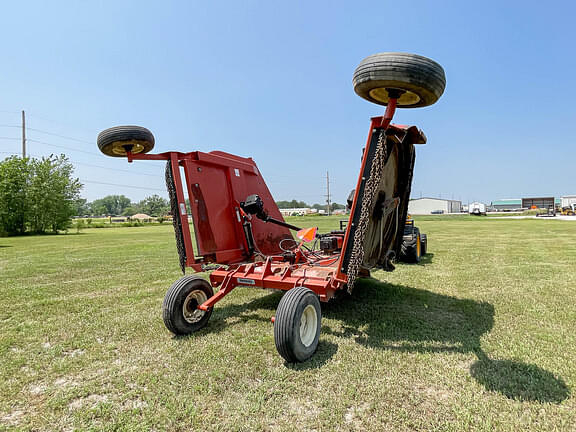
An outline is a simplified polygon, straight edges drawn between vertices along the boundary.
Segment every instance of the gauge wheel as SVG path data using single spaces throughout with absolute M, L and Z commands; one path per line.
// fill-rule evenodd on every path
M 408 263 L 419 263 L 422 254 L 421 245 L 421 240 L 420 233 L 416 232 L 410 240 L 403 240 L 401 247 L 401 261 Z
M 196 308 L 214 295 L 213 289 L 209 282 L 197 276 L 185 276 L 173 283 L 166 294 L 163 303 L 163 318 L 166 328 L 176 335 L 186 335 L 198 331 L 206 325 L 212 313 L 212 307 L 205 311 Z
M 426 234 L 422 234 L 420 235 L 421 239 L 421 256 L 423 256 L 427 254 L 427 236 Z
M 321 309 L 318 297 L 312 290 L 304 287 L 297 287 L 288 291 L 281 300 L 277 309 L 274 324 L 274 335 L 276 347 L 280 355 L 289 363 L 307 361 L 314 353 L 318 346 L 321 324 Z
M 138 126 L 117 126 L 105 130 L 100 133 L 97 138 L 97 143 L 100 150 L 103 154 L 113 157 L 127 157 L 127 150 L 134 154 L 142 154 L 150 152 L 154 148 L 155 140 L 153 134 L 146 128 Z
M 359 65 L 353 74 L 353 83 L 355 92 L 361 97 L 371 102 L 381 105 L 387 105 L 391 97 L 397 97 L 397 107 L 412 108 L 428 106 L 434 104 L 444 92 L 446 81 L 444 70 L 439 64 L 432 60 L 422 56 L 413 54 L 393 52 L 385 52 L 366 57 Z

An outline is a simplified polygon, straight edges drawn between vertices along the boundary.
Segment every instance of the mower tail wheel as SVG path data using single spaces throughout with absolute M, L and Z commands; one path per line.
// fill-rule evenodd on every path
M 134 154 L 143 153 L 148 153 L 153 149 L 155 141 L 153 134 L 147 128 L 136 126 L 116 126 L 103 131 L 98 135 L 97 142 L 99 148 L 102 153 L 108 156 L 115 157 L 126 157 L 128 151 Z
M 288 291 L 281 300 L 277 309 L 274 325 L 274 335 L 276 347 L 280 355 L 289 363 L 302 362 L 310 358 L 317 349 L 321 325 L 321 309 L 318 297 L 313 291 L 304 287 L 297 287 Z
M 183 335 L 190 334 L 199 330 L 206 325 L 212 313 L 212 308 L 205 311 L 196 308 L 203 303 L 214 294 L 212 287 L 209 282 L 197 276 L 185 276 L 173 283 L 166 294 L 162 306 L 164 323 L 168 330 L 177 335 Z
M 417 232 L 413 235 L 411 240 L 403 240 L 401 247 L 401 260 L 407 263 L 419 263 L 422 253 L 422 249 L 421 236 L 419 232 Z
M 421 239 L 421 256 L 423 256 L 427 254 L 427 236 L 426 234 L 422 234 L 420 235 Z
M 422 56 L 407 53 L 385 52 L 369 56 L 362 61 L 353 74 L 353 83 L 355 92 L 364 99 L 377 104 L 386 105 L 391 97 L 397 97 L 397 106 L 407 108 L 423 107 L 434 104 L 444 92 L 446 80 L 443 68 L 437 62 Z

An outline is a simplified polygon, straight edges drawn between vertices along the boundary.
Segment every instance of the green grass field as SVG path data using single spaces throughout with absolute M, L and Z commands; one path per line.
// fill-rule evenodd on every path
M 171 225 L 90 230 L 77 234 L 0 239 L 0 430 L 291 430 L 375 430 L 486 430 L 572 430 L 576 429 L 576 257 L 576 223 L 545 220 L 499 220 L 463 217 L 417 219 L 417 223 L 428 236 L 430 254 L 418 265 L 398 265 L 395 273 L 375 272 L 373 278 L 360 281 L 352 298 L 324 306 L 319 350 L 310 362 L 296 365 L 286 365 L 276 352 L 271 321 L 281 294 L 240 287 L 218 304 L 206 329 L 190 337 L 174 338 L 163 326 L 160 307 L 166 289 L 180 276 Z M 293 223 L 327 229 L 337 227 L 338 217 L 292 218 Z

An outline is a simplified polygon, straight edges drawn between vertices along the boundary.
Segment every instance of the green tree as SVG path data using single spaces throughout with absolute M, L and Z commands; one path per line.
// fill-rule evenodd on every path
M 70 222 L 70 217 L 78 212 L 78 207 L 82 202 L 79 196 L 82 185 L 79 180 L 72 177 L 73 167 L 64 155 L 52 156 L 40 159 L 30 158 L 10 157 L 0 163 L 0 229 L 4 232 L 10 234 L 23 234 L 27 229 L 34 232 L 43 233 L 50 230 L 54 232 L 67 228 Z
M 110 215 L 119 215 L 123 214 L 124 210 L 132 205 L 131 200 L 123 195 L 109 195 L 105 197 L 97 200 L 96 200 L 91 203 L 92 210 L 94 211 L 94 214 L 103 215 L 103 214 Z
M 73 167 L 65 155 L 56 156 L 52 155 L 50 157 L 30 160 L 31 172 L 28 189 L 28 204 L 30 208 L 29 217 L 30 231 L 41 233 L 49 231 L 56 232 L 69 226 L 71 217 L 76 213 L 77 209 L 76 205 L 82 185 L 77 178 L 72 177 Z
M 344 205 L 336 203 L 332 203 L 331 206 L 331 211 L 344 209 L 347 207 Z
M 87 202 L 87 200 L 83 198 L 79 198 L 75 203 L 75 215 L 78 216 L 83 216 L 90 215 L 91 213 L 91 204 Z
M 25 233 L 27 217 L 29 210 L 29 202 L 27 198 L 28 190 L 28 185 L 31 175 L 31 171 L 29 159 L 12 156 L 0 163 L 0 231 L 11 234 L 20 234 Z
M 132 204 L 132 205 L 125 208 L 122 213 L 122 216 L 127 216 L 129 217 L 141 212 L 141 211 L 137 204 Z
M 293 200 L 291 201 L 277 201 L 276 203 L 278 207 L 278 208 L 282 209 L 297 208 L 306 208 L 310 206 L 306 203 L 302 201 Z
M 169 213 L 170 209 L 169 202 L 165 199 L 156 194 L 146 198 L 138 203 L 138 206 L 142 212 L 154 217 L 166 215 Z

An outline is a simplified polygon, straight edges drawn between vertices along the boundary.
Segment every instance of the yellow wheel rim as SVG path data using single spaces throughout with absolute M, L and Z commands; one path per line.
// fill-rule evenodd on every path
M 112 153 L 124 156 L 126 155 L 126 150 L 124 146 L 129 145 L 133 145 L 131 152 L 133 154 L 137 154 L 142 152 L 145 148 L 146 141 L 130 140 L 132 141 L 121 141 L 123 142 L 118 141 L 111 144 L 111 149 Z

